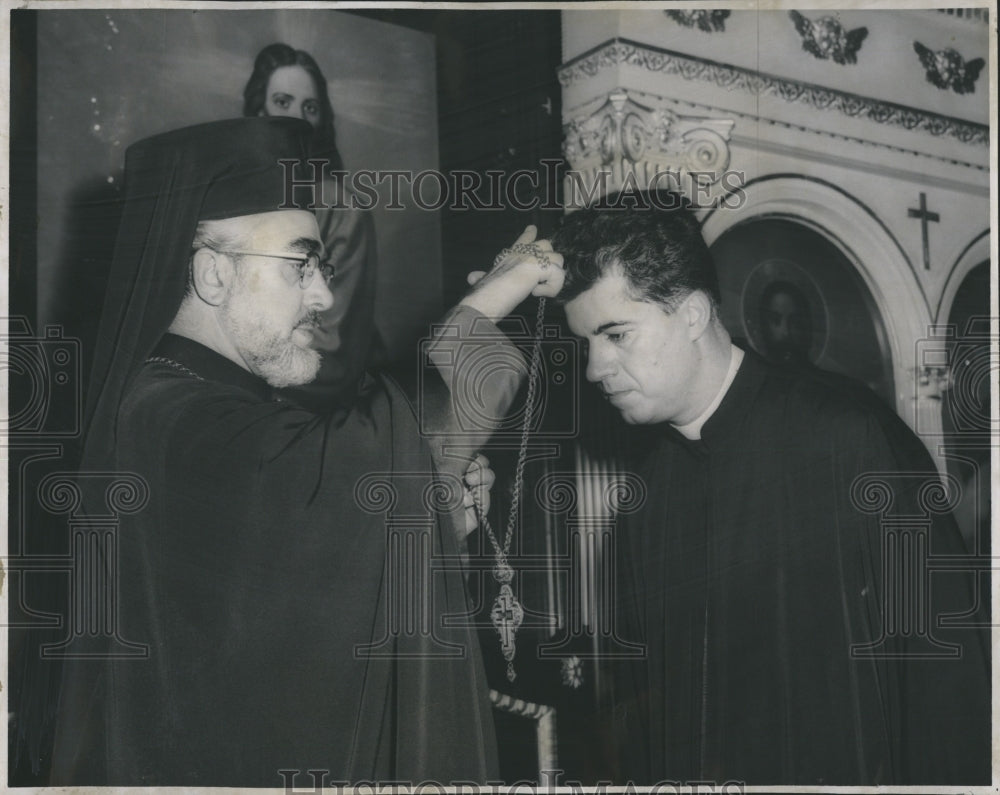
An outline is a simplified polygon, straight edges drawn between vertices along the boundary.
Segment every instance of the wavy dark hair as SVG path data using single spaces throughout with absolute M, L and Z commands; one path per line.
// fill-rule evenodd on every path
M 297 50 L 286 44 L 274 43 L 262 49 L 256 57 L 253 71 L 243 91 L 244 102 L 243 115 L 248 117 L 264 115 L 267 87 L 271 76 L 279 67 L 298 66 L 304 69 L 312 79 L 320 107 L 320 117 L 313 144 L 313 155 L 328 158 L 333 169 L 343 169 L 343 162 L 336 144 L 336 136 L 334 124 L 334 112 L 329 97 L 326 79 L 314 58 L 304 50 Z
M 601 278 L 615 269 L 620 269 L 632 291 L 634 299 L 658 303 L 669 313 L 692 291 L 701 290 L 710 298 L 714 312 L 718 310 L 720 295 L 716 271 L 691 203 L 677 194 L 664 191 L 615 194 L 590 207 L 568 214 L 552 238 L 552 245 L 564 258 L 566 276 L 564 286 L 558 297 L 559 303 L 566 303 L 592 287 Z

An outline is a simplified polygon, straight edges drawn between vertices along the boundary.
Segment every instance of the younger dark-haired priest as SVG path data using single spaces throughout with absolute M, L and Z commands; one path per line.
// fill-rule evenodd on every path
M 976 615 L 972 573 L 961 565 L 963 548 L 937 473 L 917 437 L 853 390 L 835 388 L 802 372 L 777 367 L 733 345 L 719 318 L 716 273 L 696 219 L 687 207 L 661 202 L 649 207 L 583 209 L 568 216 L 552 241 L 565 260 L 564 304 L 570 328 L 588 344 L 587 379 L 596 384 L 628 424 L 648 426 L 648 446 L 632 463 L 645 485 L 645 504 L 620 519 L 616 541 L 618 638 L 642 647 L 642 657 L 614 660 L 615 781 L 639 785 L 670 781 L 810 786 L 988 784 L 990 780 L 990 681 L 984 615 Z M 929 571 L 930 560 L 951 562 L 947 570 Z

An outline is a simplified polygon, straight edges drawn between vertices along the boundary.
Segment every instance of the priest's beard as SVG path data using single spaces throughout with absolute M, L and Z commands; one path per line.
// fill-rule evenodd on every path
M 306 384 L 314 380 L 320 368 L 321 356 L 316 350 L 301 347 L 288 337 L 293 329 L 285 331 L 274 320 L 260 297 L 253 294 L 246 288 L 242 278 L 238 276 L 236 286 L 221 308 L 221 317 L 236 347 L 253 372 L 275 388 Z M 316 324 L 315 313 L 309 313 L 298 325 L 309 327 Z

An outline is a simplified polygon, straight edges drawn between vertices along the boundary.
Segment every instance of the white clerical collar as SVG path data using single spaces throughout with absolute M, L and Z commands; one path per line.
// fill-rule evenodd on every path
M 684 425 L 675 426 L 676 430 L 688 439 L 695 440 L 700 439 L 702 427 L 717 409 L 721 403 L 733 382 L 744 357 L 744 351 L 731 343 L 731 356 L 728 371 L 714 399 L 706 408 L 701 415 L 691 422 Z

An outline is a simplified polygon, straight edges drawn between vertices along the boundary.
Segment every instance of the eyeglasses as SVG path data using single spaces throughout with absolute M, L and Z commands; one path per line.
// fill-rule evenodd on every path
M 288 253 L 230 250 L 218 251 L 224 254 L 244 256 L 253 256 L 278 259 L 294 262 L 298 270 L 300 289 L 308 288 L 318 270 L 327 287 L 330 287 L 335 273 L 335 266 L 325 263 L 321 263 L 319 255 L 315 253 L 304 255 Z

